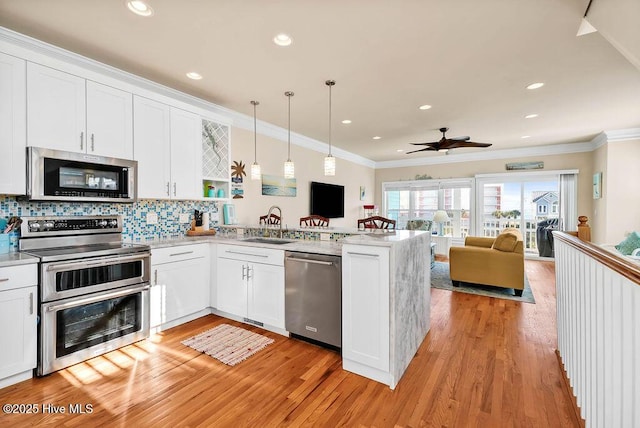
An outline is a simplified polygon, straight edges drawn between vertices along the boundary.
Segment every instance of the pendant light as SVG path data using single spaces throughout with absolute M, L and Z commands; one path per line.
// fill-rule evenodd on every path
M 251 180 L 261 180 L 261 168 L 257 161 L 257 135 L 256 112 L 256 107 L 260 103 L 257 101 L 253 101 L 252 99 L 251 104 L 253 105 L 254 121 L 254 162 L 251 167 Z
M 284 164 L 284 178 L 291 179 L 289 178 L 294 178 L 295 174 L 294 172 L 295 170 L 293 161 L 291 161 L 290 156 L 291 136 L 290 138 L 291 130 L 291 97 L 295 95 L 292 91 L 288 91 L 283 94 L 288 97 L 288 155 L 287 160 Z
M 331 118 L 331 109 L 332 105 L 331 98 L 331 92 L 332 86 L 334 86 L 336 82 L 333 80 L 328 80 L 324 83 L 329 87 L 329 151 L 328 155 L 324 159 L 324 176 L 335 176 L 336 164 L 335 157 L 332 156 L 331 151 L 332 146 L 331 143 L 331 131 L 332 127 Z

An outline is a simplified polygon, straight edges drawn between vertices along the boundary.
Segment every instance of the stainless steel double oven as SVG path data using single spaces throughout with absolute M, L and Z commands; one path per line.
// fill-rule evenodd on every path
M 148 246 L 121 243 L 122 220 L 120 216 L 80 216 L 76 217 L 41 217 L 25 218 L 22 227 L 21 251 L 40 257 L 39 270 L 39 321 L 37 374 L 41 376 L 148 337 L 149 333 L 149 301 L 150 251 Z

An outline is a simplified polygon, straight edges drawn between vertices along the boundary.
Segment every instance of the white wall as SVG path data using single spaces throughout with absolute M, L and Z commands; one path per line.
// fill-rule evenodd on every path
M 607 150 L 606 159 L 606 174 L 603 178 L 603 194 L 606 207 L 605 226 L 605 236 L 598 235 L 598 240 L 593 239 L 595 243 L 617 244 L 625 238 L 632 231 L 640 231 L 640 140 L 630 140 L 632 141 L 610 142 L 606 145 Z
M 244 178 L 244 198 L 232 200 L 236 207 L 236 212 L 239 224 L 258 224 L 259 216 L 266 214 L 270 206 L 277 205 L 282 209 L 283 225 L 298 226 L 300 217 L 309 215 L 309 193 L 311 181 L 345 185 L 345 218 L 331 219 L 330 225 L 338 227 L 357 227 L 357 219 L 361 217 L 361 208 L 364 203 L 373 203 L 375 175 L 375 169 L 336 158 L 336 175 L 332 177 L 324 177 L 323 162 L 325 154 L 291 144 L 291 158 L 295 164 L 295 176 L 297 180 L 297 197 L 287 197 L 265 196 L 261 194 L 261 182 L 250 180 L 250 168 L 254 160 L 254 132 L 235 127 L 231 131 L 232 147 L 232 161 L 242 161 L 246 166 L 245 170 L 248 176 Z M 257 159 L 263 174 L 279 176 L 283 176 L 283 164 L 287 157 L 287 146 L 286 142 L 258 135 L 257 141 L 258 149 Z M 364 201 L 359 198 L 360 186 L 365 186 L 366 194 Z

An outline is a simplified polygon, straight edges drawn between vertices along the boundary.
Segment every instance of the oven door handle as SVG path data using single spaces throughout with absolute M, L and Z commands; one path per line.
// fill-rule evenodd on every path
M 127 288 L 104 294 L 96 295 L 81 299 L 75 299 L 71 302 L 56 305 L 48 306 L 46 310 L 50 312 L 67 309 L 72 307 L 76 307 L 82 305 L 89 304 L 109 299 L 120 297 L 131 294 L 134 294 L 138 292 L 148 291 L 150 287 L 149 283 L 144 285 L 132 288 Z
M 77 261 L 69 263 L 56 264 L 56 263 L 49 264 L 45 269 L 49 272 L 54 272 L 68 270 L 72 270 L 76 267 L 84 267 L 82 268 L 110 265 L 131 261 L 139 260 L 144 261 L 149 255 L 148 253 L 139 254 L 130 256 L 112 257 L 95 261 Z

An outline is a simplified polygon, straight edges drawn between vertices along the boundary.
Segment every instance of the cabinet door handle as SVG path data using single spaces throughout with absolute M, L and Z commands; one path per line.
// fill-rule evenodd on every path
M 173 187 L 173 195 L 176 196 L 177 194 L 177 186 L 176 182 L 174 182 Z
M 92 132 L 91 137 L 91 148 L 92 152 L 95 151 L 94 144 L 94 135 Z
M 81 151 L 84 150 L 84 132 L 81 132 L 80 135 L 80 147 Z
M 34 299 L 33 301 L 34 294 L 32 291 L 29 295 L 30 305 L 30 315 L 33 315 L 34 307 Z
M 248 266 L 242 265 L 242 280 L 245 280 L 245 269 L 249 267 Z
M 170 196 L 170 182 L 167 182 L 166 187 L 166 192 L 167 196 Z
M 154 274 L 154 285 L 157 285 L 158 283 L 158 271 L 159 270 L 155 269 Z
M 249 268 L 251 267 L 248 265 L 247 265 L 247 280 L 251 279 L 252 277 L 251 272 L 252 274 L 253 268 Z

